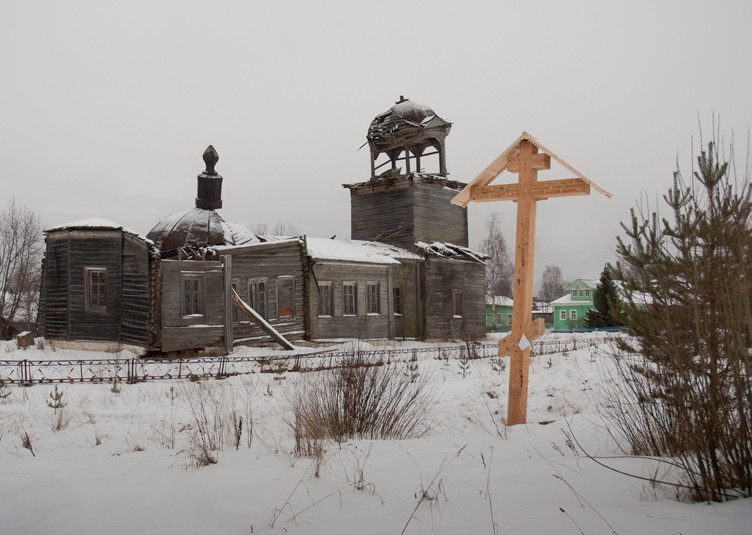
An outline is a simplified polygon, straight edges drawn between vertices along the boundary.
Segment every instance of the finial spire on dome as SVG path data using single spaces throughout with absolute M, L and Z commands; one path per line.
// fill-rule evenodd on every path
M 202 209 L 214 210 L 222 207 L 221 191 L 223 177 L 216 172 L 215 167 L 219 159 L 216 149 L 210 144 L 203 154 L 203 159 L 206 165 L 205 171 L 198 176 L 198 188 L 195 207 Z
M 219 155 L 213 145 L 209 145 L 203 154 L 203 159 L 206 165 L 205 174 L 210 175 L 216 175 L 215 167 L 219 159 Z

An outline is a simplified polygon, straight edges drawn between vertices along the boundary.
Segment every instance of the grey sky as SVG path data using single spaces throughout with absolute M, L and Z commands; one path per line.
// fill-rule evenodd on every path
M 676 160 L 689 173 L 691 137 L 698 134 L 698 113 L 709 136 L 712 112 L 720 116 L 722 133 L 735 132 L 737 151 L 743 155 L 752 118 L 752 75 L 750 66 L 752 2 L 599 2 L 348 1 L 316 2 L 78 1 L 44 2 L 0 0 L 0 153 L 4 203 L 12 197 L 36 210 L 48 226 L 93 216 L 106 217 L 145 234 L 163 216 L 194 203 L 196 175 L 204 169 L 200 154 L 212 143 L 221 155 L 217 169 L 224 177 L 222 217 L 251 227 L 259 222 L 290 223 L 307 235 L 349 237 L 349 193 L 340 184 L 368 180 L 370 171 L 367 147 L 359 151 L 372 117 L 388 109 L 400 95 L 429 106 L 454 125 L 446 143 L 450 179 L 469 181 L 525 130 L 615 196 L 554 199 L 538 204 L 535 282 L 546 264 L 560 264 L 566 279 L 597 277 L 604 263 L 611 260 L 619 225 L 642 194 L 653 200 L 669 187 Z M 486 215 L 500 211 L 510 248 L 514 241 L 515 205 L 511 203 L 470 204 L 470 243 L 475 246 L 483 237 Z M 568 178 L 568 171 L 553 169 L 538 178 Z

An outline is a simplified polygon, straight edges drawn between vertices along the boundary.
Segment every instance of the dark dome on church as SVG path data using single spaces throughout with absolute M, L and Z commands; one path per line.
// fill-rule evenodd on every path
M 147 235 L 164 254 L 186 246 L 202 246 L 225 245 L 225 233 L 223 227 L 224 222 L 220 215 L 213 209 L 189 208 L 174 213 L 160 220 Z
M 222 176 L 216 173 L 215 167 L 219 157 L 214 147 L 210 145 L 204 153 L 203 158 L 207 169 L 197 177 L 198 184 L 195 207 L 178 211 L 160 220 L 147 235 L 163 253 L 168 256 L 187 246 L 199 247 L 243 244 L 256 239 L 248 230 L 239 225 L 225 222 L 215 209 L 222 207 L 221 192 Z

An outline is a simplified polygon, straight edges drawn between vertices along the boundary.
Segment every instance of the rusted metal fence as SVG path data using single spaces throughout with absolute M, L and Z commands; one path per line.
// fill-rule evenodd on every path
M 40 360 L 0 360 L 0 380 L 9 385 L 31 386 L 35 384 L 58 383 L 102 383 L 118 381 L 133 383 L 154 380 L 218 378 L 255 373 L 268 373 L 303 372 L 337 368 L 346 360 L 356 358 L 364 364 L 376 365 L 429 358 L 452 360 L 487 358 L 497 355 L 497 343 L 472 343 L 468 344 L 447 344 L 435 347 L 402 349 L 358 350 L 346 352 L 326 352 L 285 356 L 234 356 L 181 359 L 142 359 Z M 531 355 L 536 356 L 570 351 L 610 343 L 611 338 L 597 338 L 558 340 L 532 342 Z

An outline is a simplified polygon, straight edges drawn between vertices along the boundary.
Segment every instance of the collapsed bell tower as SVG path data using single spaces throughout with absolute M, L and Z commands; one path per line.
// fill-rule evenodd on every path
M 394 106 L 374 118 L 368 129 L 366 143 L 369 147 L 371 174 L 369 181 L 343 185 L 351 191 L 351 239 L 378 241 L 413 250 L 417 242 L 441 242 L 468 247 L 468 227 L 467 212 L 456 206 L 451 205 L 450 201 L 466 184 L 448 179 L 446 159 L 446 138 L 451 129 L 451 123 L 438 116 L 430 107 L 413 102 L 401 96 Z M 432 173 L 423 166 L 434 163 Z

